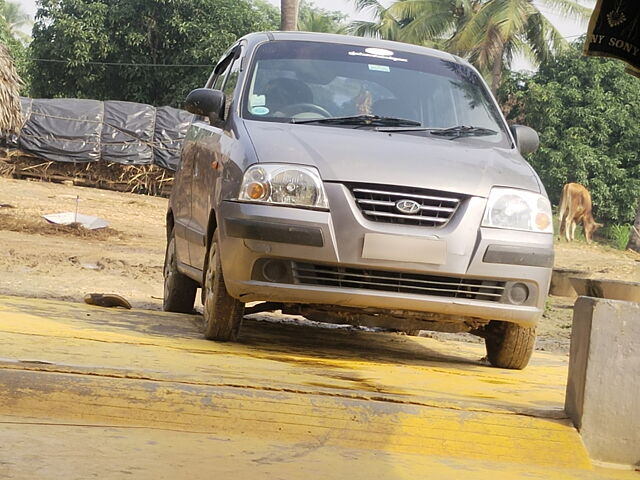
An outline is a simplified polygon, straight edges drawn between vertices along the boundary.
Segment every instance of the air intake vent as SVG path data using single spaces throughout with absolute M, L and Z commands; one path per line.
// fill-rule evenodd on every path
M 505 282 L 466 278 L 428 275 L 389 271 L 351 268 L 295 262 L 293 266 L 294 283 L 342 288 L 352 288 L 412 294 L 461 298 L 489 301 L 499 301 L 503 294 Z

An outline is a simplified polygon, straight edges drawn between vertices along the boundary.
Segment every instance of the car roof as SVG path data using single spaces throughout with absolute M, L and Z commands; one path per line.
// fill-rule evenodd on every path
M 266 32 L 251 33 L 242 37 L 251 44 L 271 40 L 311 41 L 320 42 L 354 45 L 365 47 L 383 48 L 397 51 L 401 51 L 413 53 L 421 55 L 427 55 L 471 66 L 470 64 L 461 58 L 446 52 L 430 48 L 399 42 L 368 37 L 364 37 L 336 34 L 311 32 L 289 31 L 272 31 Z

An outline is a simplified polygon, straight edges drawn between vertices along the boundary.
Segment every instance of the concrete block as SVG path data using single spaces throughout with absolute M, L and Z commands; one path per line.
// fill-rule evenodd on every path
M 574 298 L 578 296 L 570 281 L 570 277 L 578 277 L 583 275 L 587 275 L 587 272 L 577 270 L 553 268 L 550 284 L 549 295 Z
M 640 462 L 640 303 L 585 297 L 579 297 L 575 304 L 570 351 L 569 369 L 565 405 L 565 410 L 580 432 L 592 459 L 603 462 L 639 466 Z
M 640 282 L 634 282 L 604 279 L 595 279 L 575 277 L 571 277 L 570 281 L 576 291 L 578 296 L 586 296 L 599 298 L 603 298 L 633 302 L 640 302 Z

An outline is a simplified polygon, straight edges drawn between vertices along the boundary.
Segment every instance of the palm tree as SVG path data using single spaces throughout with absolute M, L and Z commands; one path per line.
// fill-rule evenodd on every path
M 286 31 L 293 31 L 297 30 L 298 8 L 298 0 L 281 0 L 281 30 Z
M 500 84 L 503 71 L 509 68 L 515 55 L 522 55 L 534 64 L 541 63 L 554 53 L 569 46 L 567 42 L 532 0 L 398 0 L 389 7 L 377 13 L 377 25 L 388 24 L 391 17 L 399 26 L 399 31 L 394 32 L 394 39 L 410 43 L 438 47 L 469 59 L 490 81 L 494 93 Z M 587 20 L 591 10 L 572 0 L 538 0 L 547 8 L 568 17 Z M 357 0 L 357 6 L 360 2 L 373 0 Z M 351 28 L 356 35 L 361 32 Z
M 389 40 L 398 40 L 398 33 L 401 27 L 400 23 L 379 0 L 355 0 L 357 10 L 368 13 L 377 20 L 373 21 L 355 21 L 349 24 L 348 29 L 349 33 L 360 36 L 368 37 L 381 38 Z
M 396 2 L 389 7 L 386 14 L 397 19 L 401 27 L 401 31 L 398 35 L 398 40 L 410 43 L 446 49 L 449 41 L 472 17 L 480 9 L 483 0 L 402 0 Z
M 28 26 L 31 26 L 33 23 L 29 15 L 23 12 L 21 5 L 17 2 L 7 1 L 0 4 L 0 16 L 2 16 L 5 22 L 8 33 L 13 37 L 27 44 L 30 38 L 28 34 L 24 33 L 21 29 Z

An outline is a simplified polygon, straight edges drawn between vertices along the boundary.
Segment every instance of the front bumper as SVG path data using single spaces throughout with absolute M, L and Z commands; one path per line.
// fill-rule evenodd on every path
M 550 279 L 553 259 L 552 235 L 487 228 L 479 228 L 486 200 L 476 197 L 466 199 L 446 227 L 437 228 L 383 223 L 367 220 L 359 210 L 349 190 L 343 184 L 327 183 L 325 187 L 331 208 L 331 212 L 226 201 L 221 203 L 218 213 L 219 245 L 226 285 L 230 294 L 244 302 L 265 301 L 327 305 L 400 311 L 425 312 L 447 316 L 509 321 L 528 327 L 535 326 L 543 310 Z M 433 264 L 429 258 L 414 258 L 404 250 L 407 238 L 445 243 L 446 255 Z M 388 254 L 372 258 L 363 258 L 365 235 L 383 235 L 388 242 Z M 295 273 L 301 268 L 330 272 L 320 280 L 306 279 Z M 267 259 L 275 260 L 282 275 L 264 275 L 261 270 Z M 517 295 L 510 293 L 516 284 L 520 290 Z M 527 293 L 522 301 L 523 285 Z

